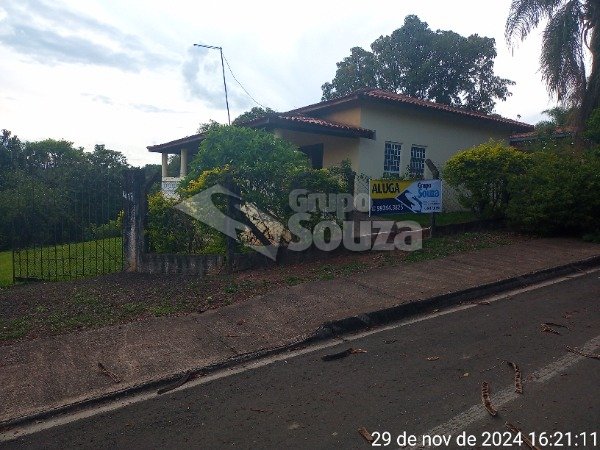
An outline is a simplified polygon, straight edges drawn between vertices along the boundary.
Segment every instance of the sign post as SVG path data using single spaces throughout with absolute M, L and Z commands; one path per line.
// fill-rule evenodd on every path
M 440 174 L 439 170 L 431 160 L 426 158 L 425 163 L 431 172 L 433 179 L 440 180 Z M 430 237 L 434 237 L 436 225 L 436 212 L 432 212 L 430 220 Z

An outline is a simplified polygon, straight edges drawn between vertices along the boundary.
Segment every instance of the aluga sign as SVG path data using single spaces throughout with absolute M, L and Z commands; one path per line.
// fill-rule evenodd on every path
M 396 180 L 388 179 L 381 179 L 377 180 L 370 180 L 369 184 L 370 206 L 370 214 L 374 215 L 408 213 L 433 213 L 442 211 L 442 181 L 438 179 L 413 181 Z

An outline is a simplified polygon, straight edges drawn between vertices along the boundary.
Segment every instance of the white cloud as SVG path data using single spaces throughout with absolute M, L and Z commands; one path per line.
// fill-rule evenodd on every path
M 0 59 L 4 62 L 0 77 L 0 127 L 7 128 L 25 139 L 64 138 L 90 149 L 98 142 L 125 152 L 132 163 L 157 162 L 156 155 L 147 154 L 146 146 L 193 134 L 200 123 L 211 119 L 227 122 L 219 51 L 192 47 L 195 42 L 221 46 L 237 78 L 258 102 L 277 110 L 287 110 L 318 101 L 321 95 L 320 86 L 333 77 L 337 62 L 347 55 L 352 46 L 368 47 L 376 38 L 400 27 L 408 14 L 416 14 L 434 29 L 450 29 L 464 35 L 475 33 L 496 38 L 497 49 L 496 74 L 517 82 L 508 101 L 497 105 L 497 112 L 511 118 L 521 115 L 522 120 L 537 121 L 542 110 L 552 106 L 538 73 L 539 31 L 511 53 L 504 41 L 503 30 L 511 0 L 480 3 L 473 0 L 405 2 L 372 1 L 367 9 L 364 2 L 356 0 L 305 1 L 293 4 L 270 1 L 189 2 L 185 0 L 108 2 L 99 0 L 66 0 L 62 3 L 43 0 L 4 0 L 0 9 Z M 232 78 L 225 67 L 232 118 L 254 105 Z

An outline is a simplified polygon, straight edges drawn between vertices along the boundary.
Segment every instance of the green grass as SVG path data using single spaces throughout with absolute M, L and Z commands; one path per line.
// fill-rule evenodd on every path
M 28 316 L 24 316 L 12 320 L 8 320 L 0 319 L 0 341 L 10 340 L 14 339 L 18 339 L 27 335 L 33 325 L 32 321 Z
M 233 275 L 207 277 L 201 280 L 190 279 L 186 289 L 173 296 L 169 296 L 170 285 L 156 284 L 146 278 L 138 295 L 120 293 L 118 285 L 106 291 L 96 287 L 97 279 L 87 283 L 65 283 L 64 287 L 51 292 L 50 302 L 44 295 L 46 284 L 31 284 L 29 298 L 22 300 L 19 308 L 8 308 L 9 315 L 0 318 L 0 342 L 18 339 L 28 336 L 40 336 L 57 334 L 127 322 L 139 318 L 202 311 L 210 307 L 217 307 L 231 304 L 239 300 L 262 294 L 280 286 L 293 286 L 302 283 L 346 277 L 385 267 L 391 267 L 439 258 L 457 253 L 505 245 L 515 241 L 513 234 L 502 232 L 475 232 L 424 240 L 422 249 L 414 252 L 370 252 L 346 255 L 339 261 L 328 262 L 312 261 L 296 267 L 291 271 L 285 267 L 265 271 L 266 279 L 261 279 L 260 270 L 250 280 Z M 8 302 L 11 288 L 6 288 Z
M 436 214 L 436 225 L 440 226 L 454 224 L 470 222 L 477 220 L 477 219 L 473 213 L 469 211 L 463 211 L 459 212 L 454 212 L 440 213 Z M 396 221 L 416 221 L 424 227 L 429 227 L 431 224 L 431 214 L 412 214 L 397 214 L 381 216 L 383 218 Z
M 12 258 L 12 251 L 6 251 L 4 252 L 0 252 L 0 287 L 5 286 L 11 285 L 13 281 Z
M 15 274 L 16 278 L 55 281 L 67 280 L 91 276 L 118 271 L 122 269 L 122 238 L 107 238 L 101 240 L 58 245 L 21 250 L 15 253 Z M 3 259 L 0 260 L 0 285 L 12 284 L 12 264 L 8 269 L 4 269 Z M 6 260 L 12 262 L 11 252 L 0 253 L 0 259 L 7 253 Z
M 510 239 L 504 235 L 491 233 L 477 233 L 465 233 L 454 236 L 443 237 L 428 239 L 423 241 L 423 249 L 408 253 L 406 257 L 406 262 L 416 262 L 440 258 L 462 252 L 477 250 L 510 244 Z

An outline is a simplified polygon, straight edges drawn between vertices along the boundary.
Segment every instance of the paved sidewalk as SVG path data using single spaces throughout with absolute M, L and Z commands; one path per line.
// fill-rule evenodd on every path
M 0 347 L 0 422 L 21 417 L 128 388 L 180 372 L 221 362 L 238 355 L 286 345 L 312 335 L 323 323 L 426 299 L 544 270 L 600 256 L 600 246 L 569 239 L 535 239 L 516 244 L 460 254 L 440 259 L 392 267 L 354 276 L 282 288 L 244 302 L 201 314 L 148 319 L 123 325 L 22 342 Z M 122 379 L 121 383 L 116 384 L 97 370 L 99 362 Z

